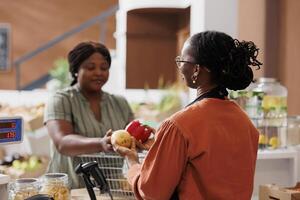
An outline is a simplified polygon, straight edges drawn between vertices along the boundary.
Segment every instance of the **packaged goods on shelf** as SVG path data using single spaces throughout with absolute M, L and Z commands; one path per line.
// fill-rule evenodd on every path
M 39 183 L 37 179 L 31 178 L 21 178 L 23 179 L 18 179 L 11 183 L 10 182 L 9 189 L 9 200 L 23 200 L 38 194 L 39 192 Z
M 70 192 L 68 182 L 68 175 L 63 173 L 46 173 L 42 178 L 42 180 L 40 194 L 44 194 L 48 195 L 54 199 L 55 200 L 70 200 Z
M 261 185 L 259 188 L 259 199 L 262 200 L 268 200 L 272 199 L 281 200 L 296 200 L 300 199 L 300 183 L 296 183 L 298 184 L 294 187 L 280 187 L 276 185 L 272 184 Z
M 293 146 L 300 145 L 300 116 L 288 116 L 287 124 L 288 122 L 287 129 L 287 145 L 289 146 Z

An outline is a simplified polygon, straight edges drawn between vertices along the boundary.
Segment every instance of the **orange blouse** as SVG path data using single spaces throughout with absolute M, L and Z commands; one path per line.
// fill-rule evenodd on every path
M 156 134 L 155 142 L 149 151 L 143 163 L 134 165 L 128 171 L 128 181 L 132 186 L 137 199 L 169 200 L 176 188 L 179 199 L 216 200 L 247 200 L 251 199 L 258 145 L 258 131 L 241 108 L 233 102 L 229 100 L 225 100 L 209 98 L 197 102 L 190 106 L 175 114 L 163 122 Z

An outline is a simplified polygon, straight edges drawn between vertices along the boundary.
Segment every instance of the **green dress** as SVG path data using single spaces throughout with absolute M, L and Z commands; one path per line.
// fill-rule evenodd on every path
M 79 90 L 79 87 L 76 85 L 59 91 L 54 94 L 49 100 L 46 106 L 44 119 L 44 123 L 50 120 L 56 119 L 57 120 L 61 119 L 72 123 L 75 132 L 87 137 L 99 137 L 99 143 L 101 136 L 102 138 L 109 129 L 115 130 L 122 129 L 133 119 L 133 113 L 126 99 L 120 96 L 110 94 L 106 92 L 103 92 L 101 100 L 99 103 L 101 107 L 101 122 L 97 121 L 89 105 L 89 103 Z M 48 172 L 53 172 L 68 173 L 70 185 L 73 188 L 77 188 L 84 187 L 82 179 L 75 173 L 74 168 L 81 162 L 80 158 L 76 156 L 72 157 L 63 155 L 59 153 L 53 143 L 51 141 L 51 157 L 48 169 Z

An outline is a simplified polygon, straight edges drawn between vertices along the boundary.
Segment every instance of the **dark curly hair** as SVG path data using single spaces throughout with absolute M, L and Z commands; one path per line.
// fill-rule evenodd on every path
M 222 32 L 212 31 L 206 31 L 194 35 L 188 40 L 192 48 L 194 58 L 197 63 L 205 67 L 211 71 L 212 75 L 212 81 L 213 81 L 220 86 L 233 90 L 238 90 L 245 89 L 253 80 L 253 72 L 251 66 L 256 66 L 259 70 L 262 63 L 257 60 L 257 56 L 259 50 L 253 42 L 242 41 L 242 42 L 239 41 Z
M 88 42 L 82 42 L 76 45 L 68 54 L 69 70 L 72 76 L 72 79 L 71 86 L 77 83 L 77 78 L 76 74 L 78 73 L 80 65 L 93 54 L 97 52 L 101 54 L 106 60 L 109 64 L 110 67 L 111 63 L 111 58 L 110 53 L 106 46 L 100 43 L 90 41 Z

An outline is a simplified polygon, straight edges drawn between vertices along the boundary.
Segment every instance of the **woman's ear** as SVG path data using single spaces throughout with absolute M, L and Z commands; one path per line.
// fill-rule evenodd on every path
M 198 75 L 200 72 L 200 65 L 198 64 L 196 64 L 194 68 L 193 74 Z

